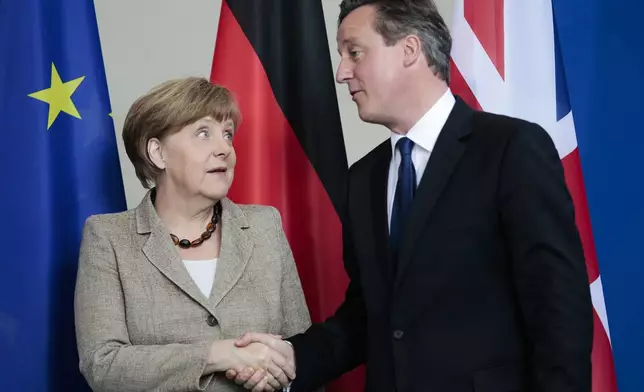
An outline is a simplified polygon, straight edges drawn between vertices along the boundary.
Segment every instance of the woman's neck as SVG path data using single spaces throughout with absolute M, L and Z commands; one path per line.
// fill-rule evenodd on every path
M 158 215 L 168 230 L 180 238 L 186 238 L 190 239 L 199 237 L 201 235 L 212 218 L 213 210 L 213 202 L 207 199 L 197 197 L 193 198 L 189 198 L 157 188 L 154 205 Z

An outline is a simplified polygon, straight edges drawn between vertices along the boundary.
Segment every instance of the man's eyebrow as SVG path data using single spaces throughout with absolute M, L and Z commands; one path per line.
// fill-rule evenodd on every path
M 357 45 L 357 43 L 355 39 L 351 38 L 344 38 L 340 43 L 337 48 L 338 53 L 340 53 L 340 48 L 350 45 Z

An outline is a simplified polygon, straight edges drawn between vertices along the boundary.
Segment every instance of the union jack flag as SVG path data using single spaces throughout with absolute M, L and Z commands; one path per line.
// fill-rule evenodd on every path
M 608 321 L 583 179 L 572 110 L 570 104 L 551 0 L 512 1 L 496 0 L 455 0 L 452 27 L 453 43 L 451 69 L 451 88 L 471 105 L 481 110 L 522 118 L 539 124 L 546 129 L 553 140 L 558 151 L 565 171 L 566 181 L 574 202 L 576 213 L 576 220 L 583 244 L 594 311 L 594 343 L 592 355 L 592 392 L 617 392 L 617 386 L 613 362 Z

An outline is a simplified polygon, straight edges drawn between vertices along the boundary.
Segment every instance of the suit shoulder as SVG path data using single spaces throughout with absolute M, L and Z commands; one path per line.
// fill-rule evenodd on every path
M 237 208 L 241 211 L 248 224 L 252 227 L 260 227 L 264 229 L 269 229 L 275 226 L 278 221 L 281 225 L 281 214 L 277 208 L 269 205 L 253 204 L 236 204 Z
M 283 225 L 281 215 L 277 208 L 269 205 L 251 204 L 235 204 L 237 210 L 236 219 L 243 225 L 247 226 L 249 235 L 256 239 L 273 240 L 283 234 Z
M 134 209 L 124 211 L 111 213 L 95 214 L 91 215 L 85 220 L 85 225 L 100 229 L 106 229 L 123 228 L 127 226 L 130 221 L 134 218 Z
M 130 238 L 136 231 L 136 227 L 134 214 L 134 210 L 127 210 L 120 212 L 97 214 L 90 215 L 85 221 L 83 228 L 83 241 L 91 241 L 100 238 L 116 243 L 120 243 Z
M 494 135 L 495 138 L 505 140 L 510 148 L 522 151 L 534 151 L 538 150 L 550 154 L 554 157 L 558 157 L 557 149 L 553 139 L 546 129 L 537 123 L 514 117 L 484 112 L 479 112 L 475 117 L 475 132 L 479 135 Z
M 483 136 L 507 139 L 511 139 L 518 136 L 528 138 L 541 138 L 545 136 L 549 136 L 547 132 L 543 127 L 536 123 L 515 117 L 482 111 L 477 111 L 473 116 L 473 127 L 478 136 Z
M 265 218 L 276 213 L 280 214 L 275 207 L 269 205 L 253 204 L 236 204 L 245 215 L 250 219 Z

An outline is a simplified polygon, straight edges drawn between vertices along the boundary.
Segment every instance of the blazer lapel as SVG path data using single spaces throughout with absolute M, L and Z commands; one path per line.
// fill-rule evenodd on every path
M 249 227 L 246 217 L 242 210 L 234 203 L 225 197 L 222 201 L 222 228 L 221 245 L 219 259 L 217 266 L 215 278 L 210 298 L 211 307 L 216 307 L 237 282 L 240 278 L 248 263 L 252 254 L 253 247 L 253 243 L 248 237 L 248 235 L 243 231 Z
M 150 262 L 163 274 L 171 281 L 194 300 L 206 308 L 210 313 L 214 313 L 214 308 L 202 294 L 184 267 L 180 256 L 173 244 L 168 232 L 158 216 L 151 200 L 151 193 L 154 191 L 149 191 L 144 199 L 137 209 L 136 213 L 137 227 L 138 234 L 150 234 L 143 246 L 142 250 Z
M 462 139 L 470 133 L 471 129 L 467 124 L 473 110 L 457 97 L 456 103 L 445 124 L 437 140 L 425 169 L 411 208 L 404 232 L 402 245 L 398 263 L 398 272 L 396 276 L 395 289 L 399 290 L 419 236 L 449 178 L 461 157 L 465 149 Z
M 381 157 L 374 165 L 371 172 L 370 191 L 370 213 L 366 214 L 373 220 L 365 227 L 371 227 L 373 231 L 371 237 L 374 242 L 374 246 L 369 248 L 376 252 L 372 256 L 372 260 L 378 260 L 385 287 L 390 287 L 392 282 L 393 264 L 391 259 L 387 210 L 387 184 L 390 160 L 391 158 L 391 146 L 389 141 L 383 143 Z

